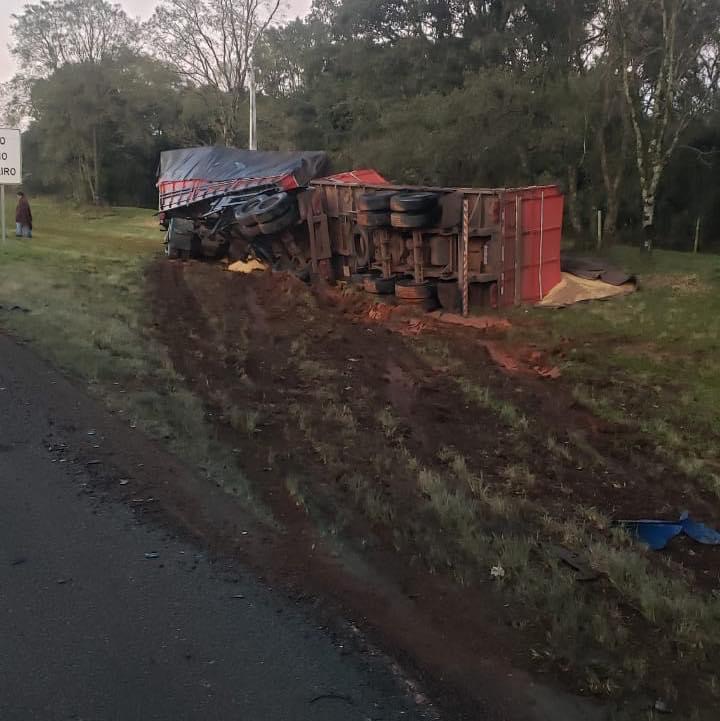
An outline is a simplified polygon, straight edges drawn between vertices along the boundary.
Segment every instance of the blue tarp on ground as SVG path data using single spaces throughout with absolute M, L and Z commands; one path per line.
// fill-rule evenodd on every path
M 637 520 L 624 520 L 618 522 L 634 536 L 646 544 L 653 550 L 662 550 L 671 539 L 683 532 L 697 542 L 707 545 L 720 545 L 720 533 L 706 525 L 690 518 L 688 513 L 684 512 L 677 522 L 647 519 Z

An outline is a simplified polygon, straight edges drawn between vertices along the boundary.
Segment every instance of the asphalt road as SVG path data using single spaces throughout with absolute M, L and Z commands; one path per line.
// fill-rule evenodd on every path
M 89 490 L 83 470 L 49 450 L 48 437 L 78 413 L 77 426 L 103 424 L 103 418 L 87 419 L 93 407 L 80 391 L 11 340 L 0 336 L 0 720 L 5 721 L 104 721 L 214 719 L 229 721 L 396 719 L 426 718 L 429 712 L 416 708 L 383 657 L 357 650 L 323 629 L 311 610 L 262 585 L 242 570 L 212 561 L 200 548 L 132 512 L 125 504 L 111 498 L 101 501 Z

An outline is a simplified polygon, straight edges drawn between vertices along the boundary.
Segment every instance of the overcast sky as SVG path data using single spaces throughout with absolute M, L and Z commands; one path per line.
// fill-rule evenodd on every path
M 10 39 L 9 32 L 12 14 L 21 12 L 23 5 L 27 4 L 27 0 L 0 0 L 0 82 L 7 81 L 14 73 L 16 69 L 8 50 L 7 46 Z M 144 20 L 151 14 L 155 4 L 152 0 L 115 0 L 133 17 L 138 17 Z M 304 15 L 310 7 L 311 0 L 290 0 L 285 3 L 290 8 L 283 14 L 287 17 L 294 17 L 298 15 Z

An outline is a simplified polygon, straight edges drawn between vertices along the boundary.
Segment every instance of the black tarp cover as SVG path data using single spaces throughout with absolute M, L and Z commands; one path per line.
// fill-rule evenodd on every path
M 206 146 L 161 152 L 157 183 L 160 195 L 160 209 L 165 210 L 220 196 L 226 193 L 274 185 L 287 189 L 306 186 L 312 179 L 326 175 L 329 171 L 329 160 L 326 153 L 319 151 L 296 152 L 243 150 L 227 147 Z

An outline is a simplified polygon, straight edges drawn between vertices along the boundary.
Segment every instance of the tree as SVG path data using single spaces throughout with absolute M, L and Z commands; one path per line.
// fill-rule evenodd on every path
M 217 117 L 222 141 L 226 144 L 237 143 L 246 120 L 240 113 L 246 91 L 246 86 L 254 48 L 258 38 L 268 28 L 279 8 L 280 0 L 162 0 L 147 25 L 147 32 L 152 36 L 148 46 L 152 52 L 171 67 L 190 85 L 212 95 L 212 107 Z
M 120 6 L 103 0 L 43 0 L 39 3 L 25 5 L 22 13 L 12 15 L 11 31 L 13 38 L 11 52 L 19 62 L 23 75 L 33 77 L 40 77 L 48 75 L 67 63 L 96 63 L 117 57 L 129 49 L 137 49 L 139 42 L 139 24 L 130 18 Z
M 606 63 L 598 66 L 597 71 L 599 75 L 601 106 L 596 118 L 596 130 L 600 169 L 606 197 L 606 207 L 602 231 L 604 237 L 613 238 L 616 234 L 619 209 L 619 197 L 620 187 L 625 175 L 629 141 L 629 130 L 621 80 L 614 64 Z
M 147 202 L 152 195 L 153 175 L 159 151 L 176 145 L 183 138 L 195 143 L 197 139 L 187 134 L 184 90 L 174 73 L 153 60 L 129 54 L 114 60 L 65 64 L 49 77 L 36 80 L 32 93 L 33 119 L 25 136 L 26 157 L 32 170 L 30 185 L 38 189 L 71 194 L 77 199 L 98 203 L 108 201 Z
M 139 46 L 139 24 L 128 17 L 122 8 L 104 0 L 43 0 L 38 3 L 25 5 L 22 13 L 12 15 L 11 31 L 13 40 L 9 47 L 22 70 L 0 88 L 0 94 L 6 107 L 6 116 L 15 124 L 21 124 L 32 112 L 30 101 L 34 82 L 53 73 L 65 64 L 96 63 L 117 58 L 128 51 L 135 52 Z
M 718 60 L 718 6 L 716 0 L 612 0 L 610 8 L 610 32 L 616 36 L 619 48 L 619 70 L 634 138 L 642 204 L 642 226 L 646 236 L 645 247 L 652 249 L 657 192 L 664 169 L 677 146 L 680 137 L 694 115 L 706 108 L 708 99 L 716 89 L 720 78 Z
M 264 93 L 276 98 L 287 97 L 298 93 L 305 83 L 305 67 L 307 63 L 307 54 L 311 51 L 314 39 L 311 25 L 299 19 L 280 27 L 270 27 L 260 36 L 256 45 L 255 66 L 259 85 Z

